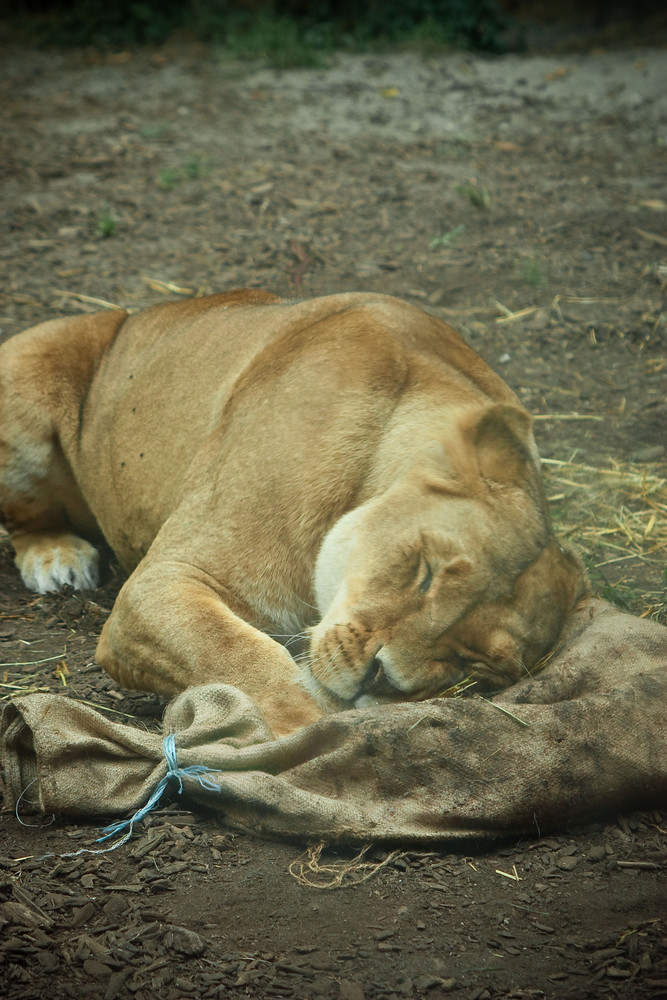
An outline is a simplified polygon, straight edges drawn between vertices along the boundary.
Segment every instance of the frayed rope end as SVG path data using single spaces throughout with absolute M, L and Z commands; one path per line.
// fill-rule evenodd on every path
M 110 852 L 124 845 L 131 838 L 135 825 L 157 806 L 171 778 L 175 778 L 178 783 L 178 794 L 183 794 L 183 777 L 196 777 L 203 788 L 209 791 L 220 792 L 220 786 L 205 775 L 220 772 L 203 765 L 193 765 L 183 768 L 178 767 L 176 742 L 174 734 L 170 734 L 163 739 L 162 745 L 167 764 L 167 771 L 156 787 L 146 803 L 134 813 L 131 818 L 111 824 L 102 830 L 102 835 L 95 842 L 100 843 L 126 831 L 118 840 L 106 847 L 98 849 L 82 848 L 77 851 L 58 855 L 52 854 L 44 854 L 33 860 L 39 860 L 55 857 L 73 857 L 83 854 L 101 854 Z M 34 782 L 34 780 L 21 794 L 16 804 L 16 815 L 19 822 L 25 826 L 31 825 L 21 820 L 18 810 L 20 801 Z M 51 823 L 56 818 L 52 816 Z

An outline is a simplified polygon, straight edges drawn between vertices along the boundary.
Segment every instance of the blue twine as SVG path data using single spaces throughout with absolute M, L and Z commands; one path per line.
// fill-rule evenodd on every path
M 102 854 L 115 850 L 125 844 L 132 836 L 134 825 L 140 821 L 157 805 L 171 778 L 175 778 L 178 782 L 179 796 L 183 791 L 183 777 L 196 777 L 202 787 L 209 791 L 220 792 L 220 786 L 204 776 L 210 773 L 220 773 L 216 769 L 201 765 L 193 765 L 183 768 L 178 767 L 175 735 L 171 734 L 163 739 L 162 745 L 167 763 L 167 772 L 158 784 L 147 802 L 130 819 L 113 823 L 102 830 L 103 835 L 95 841 L 100 843 L 119 833 L 127 827 L 127 831 L 119 840 L 107 847 L 98 849 L 82 848 L 76 851 L 59 854 L 48 853 L 38 856 L 30 856 L 14 859 L 18 861 L 29 860 L 42 860 L 55 857 L 62 858 L 76 857 L 85 854 Z M 38 779 L 34 779 L 22 792 L 16 803 L 15 812 L 18 822 L 24 826 L 34 826 L 23 821 L 19 814 L 19 803 L 29 789 Z M 50 822 L 55 821 L 53 816 Z
M 130 819 L 113 823 L 102 830 L 103 836 L 99 837 L 96 842 L 102 842 L 128 828 L 121 840 L 108 850 L 113 849 L 125 843 L 131 837 L 134 825 L 142 820 L 159 802 L 171 778 L 175 778 L 178 782 L 178 795 L 183 794 L 183 777 L 196 777 L 202 787 L 209 791 L 220 792 L 220 786 L 204 776 L 210 773 L 216 773 L 216 769 L 211 768 L 204 765 L 193 765 L 183 768 L 178 767 L 176 743 L 174 734 L 170 734 L 163 739 L 162 745 L 167 763 L 167 771 L 154 790 L 145 805 L 138 809 Z

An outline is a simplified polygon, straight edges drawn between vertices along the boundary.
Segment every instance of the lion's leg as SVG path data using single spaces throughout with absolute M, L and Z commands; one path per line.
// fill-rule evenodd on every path
M 92 588 L 98 583 L 98 554 L 96 549 L 77 532 L 96 538 L 96 526 L 61 449 L 59 420 L 65 407 L 66 389 L 73 382 L 69 371 L 46 370 L 44 346 L 52 347 L 55 336 L 67 333 L 65 322 L 39 327 L 11 339 L 0 348 L 0 523 L 6 527 L 16 554 L 16 563 L 26 586 L 41 593 L 56 590 L 67 584 L 77 588 Z
M 242 689 L 256 701 L 274 732 L 281 735 L 320 718 L 321 712 L 313 699 L 298 683 L 298 669 L 285 649 L 262 632 L 251 626 L 228 606 L 221 588 L 210 576 L 185 562 L 153 559 L 148 555 L 126 582 L 104 627 L 97 648 L 97 661 L 123 686 L 153 691 L 170 696 L 192 685 L 226 683 Z

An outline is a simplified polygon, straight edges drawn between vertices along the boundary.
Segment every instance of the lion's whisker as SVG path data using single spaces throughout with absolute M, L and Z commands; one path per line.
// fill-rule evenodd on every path
M 284 644 L 285 648 L 288 648 L 295 643 L 309 639 L 306 631 L 294 634 L 288 637 L 281 636 L 287 640 Z
M 312 662 L 310 655 L 308 651 L 304 651 L 293 656 L 293 659 L 295 663 L 299 664 Z
M 304 598 L 297 597 L 297 600 L 305 606 L 313 610 L 319 614 L 319 608 L 311 604 L 303 599 Z
M 519 665 L 521 670 L 526 673 L 529 677 L 533 678 L 533 673 L 527 666 L 524 661 L 522 657 L 518 658 Z
M 336 657 L 342 647 L 342 643 L 329 653 L 325 652 L 313 658 L 308 653 L 309 666 L 312 673 L 314 668 L 318 668 L 318 673 L 317 680 L 321 683 L 329 677 L 334 666 Z

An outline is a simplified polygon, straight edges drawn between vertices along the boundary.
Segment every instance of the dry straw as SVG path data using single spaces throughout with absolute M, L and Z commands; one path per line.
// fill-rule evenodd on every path
M 397 857 L 402 852 L 394 851 L 378 862 L 363 860 L 372 845 L 367 845 L 352 859 L 322 863 L 322 853 L 325 848 L 324 841 L 307 848 L 306 852 L 290 863 L 288 870 L 300 885 L 326 890 L 350 887 L 365 882 Z
M 642 616 L 667 622 L 667 595 L 665 591 L 665 566 L 667 559 L 667 481 L 660 466 L 614 461 L 607 467 L 596 467 L 573 460 L 543 459 L 545 478 L 557 531 L 561 537 L 573 541 L 582 552 L 591 573 L 594 588 L 601 590 L 604 597 Z

